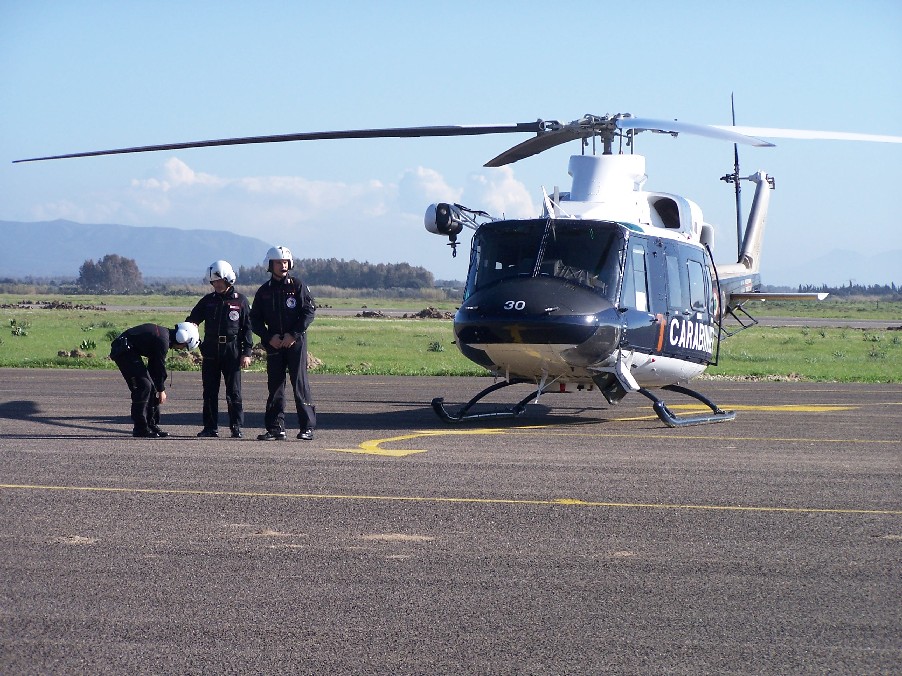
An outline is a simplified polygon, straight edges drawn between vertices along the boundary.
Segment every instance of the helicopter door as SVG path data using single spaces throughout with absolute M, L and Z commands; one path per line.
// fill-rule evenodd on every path
M 666 306 L 666 276 L 662 242 L 633 235 L 628 246 L 620 303 L 623 341 L 622 346 L 626 349 L 647 353 L 660 351 L 661 326 L 665 320 Z
M 665 257 L 667 292 L 666 326 L 663 344 L 663 353 L 693 361 L 710 362 L 715 332 L 714 325 L 714 300 L 711 275 L 703 252 L 694 247 L 674 242 L 667 242 Z

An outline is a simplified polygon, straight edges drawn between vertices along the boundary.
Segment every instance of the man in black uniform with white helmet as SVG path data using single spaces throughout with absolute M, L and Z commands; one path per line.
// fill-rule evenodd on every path
M 272 278 L 261 286 L 255 295 L 251 310 L 252 331 L 260 336 L 267 353 L 267 378 L 269 394 L 265 414 L 266 432 L 256 438 L 265 441 L 286 439 L 284 423 L 286 369 L 290 377 L 300 426 L 298 439 L 312 440 L 316 426 L 315 408 L 307 375 L 307 355 L 306 330 L 315 318 L 315 303 L 306 284 L 287 275 L 293 266 L 293 255 L 287 247 L 277 246 L 269 250 L 265 259 Z
M 246 297 L 234 289 L 236 278 L 233 268 L 227 261 L 217 260 L 208 267 L 207 278 L 214 291 L 201 298 L 185 321 L 197 324 L 204 323 L 204 337 L 200 347 L 202 356 L 203 410 L 202 414 L 203 428 L 196 436 L 203 437 L 218 437 L 218 401 L 221 376 L 225 383 L 227 407 L 231 437 L 242 438 L 243 408 L 241 389 L 241 369 L 250 366 L 253 341 L 250 320 L 250 307 Z
M 110 357 L 117 365 L 131 392 L 131 416 L 134 424 L 133 437 L 161 438 L 170 435 L 159 428 L 159 406 L 166 402 L 165 382 L 168 376 L 165 364 L 169 347 L 193 350 L 199 345 L 199 333 L 196 324 L 182 322 L 173 329 L 151 323 L 143 324 L 126 330 L 112 342 Z M 146 366 L 143 358 L 147 359 Z

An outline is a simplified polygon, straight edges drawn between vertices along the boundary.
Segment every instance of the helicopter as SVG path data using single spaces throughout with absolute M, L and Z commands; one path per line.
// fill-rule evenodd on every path
M 454 257 L 464 228 L 472 230 L 468 270 L 462 302 L 454 317 L 455 342 L 465 357 L 488 370 L 497 379 L 456 410 L 449 410 L 440 396 L 430 402 L 436 414 L 447 423 L 516 417 L 545 393 L 598 390 L 612 407 L 632 392 L 649 398 L 658 417 L 668 428 L 735 420 L 735 411 L 726 410 L 686 384 L 718 361 L 720 341 L 758 323 L 744 306 L 749 300 L 824 299 L 827 293 L 762 293 L 760 274 L 761 248 L 774 178 L 763 171 L 740 176 L 738 145 L 773 147 L 765 138 L 841 139 L 900 143 L 902 137 L 734 126 L 718 126 L 636 117 L 626 114 L 587 115 L 568 123 L 547 120 L 499 125 L 458 125 L 345 130 L 222 139 L 93 151 L 17 160 L 23 162 L 217 146 L 329 139 L 400 138 L 525 133 L 534 135 L 486 162 L 485 167 L 502 167 L 565 143 L 579 141 L 582 153 L 570 157 L 568 172 L 572 179 L 569 191 L 543 189 L 542 211 L 535 218 L 507 219 L 455 203 L 435 203 L 428 207 L 423 221 L 427 232 L 447 238 Z M 695 202 L 676 194 L 647 191 L 645 157 L 635 152 L 637 134 L 697 135 L 734 143 L 734 171 L 720 178 L 736 188 L 737 260 L 716 265 L 712 253 L 715 231 Z M 531 393 L 509 408 L 473 411 L 474 405 L 500 388 L 528 384 Z M 687 396 L 707 406 L 703 413 L 676 415 L 653 389 Z M 756 185 L 745 228 L 741 222 L 740 185 L 743 181 Z

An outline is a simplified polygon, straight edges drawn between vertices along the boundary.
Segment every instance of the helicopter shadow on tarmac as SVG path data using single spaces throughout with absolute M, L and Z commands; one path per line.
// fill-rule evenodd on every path
M 331 429 L 353 431 L 447 429 L 468 429 L 488 427 L 505 429 L 532 426 L 565 425 L 570 426 L 607 424 L 611 422 L 608 409 L 583 406 L 562 410 L 543 403 L 529 404 L 521 415 L 515 417 L 497 418 L 476 418 L 462 421 L 449 425 L 438 418 L 431 406 L 427 405 L 411 409 L 409 401 L 379 401 L 381 411 L 318 411 L 319 426 L 324 432 Z M 471 410 L 475 416 L 500 410 L 497 404 L 476 404 Z M 456 408 L 463 404 L 459 403 L 451 407 Z M 658 419 L 652 415 L 655 425 Z

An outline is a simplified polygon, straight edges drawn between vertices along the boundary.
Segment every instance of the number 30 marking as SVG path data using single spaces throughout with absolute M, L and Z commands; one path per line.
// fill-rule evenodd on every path
M 503 305 L 504 310 L 521 310 L 525 309 L 526 304 L 524 300 L 507 300 Z

